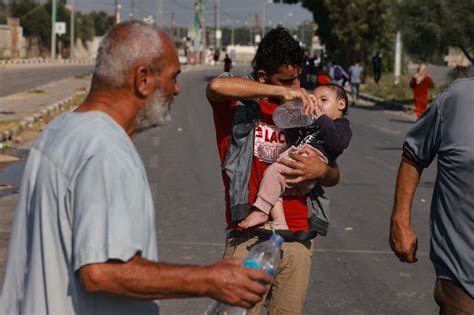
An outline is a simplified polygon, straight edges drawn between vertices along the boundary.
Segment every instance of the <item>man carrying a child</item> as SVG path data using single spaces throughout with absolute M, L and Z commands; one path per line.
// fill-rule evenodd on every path
M 299 44 L 286 29 L 279 27 L 269 32 L 259 45 L 256 56 L 256 65 L 254 71 L 245 78 L 234 77 L 227 73 L 211 81 L 207 89 L 207 96 L 213 110 L 217 144 L 223 170 L 222 174 L 225 188 L 227 235 L 225 258 L 244 257 L 251 246 L 265 238 L 265 234 L 259 233 L 257 229 L 244 229 L 237 224 L 249 214 L 250 207 L 256 198 L 260 183 L 268 166 L 277 161 L 289 167 L 281 172 L 286 178 L 286 186 L 293 187 L 314 179 L 324 186 L 333 186 L 339 182 L 339 169 L 335 163 L 326 164 L 316 155 L 305 155 L 296 151 L 289 155 L 290 159 L 278 159 L 279 155 L 288 148 L 284 131 L 276 126 L 272 118 L 273 111 L 281 104 L 293 100 L 301 99 L 308 114 L 316 114 L 316 103 L 306 90 L 300 88 L 300 79 L 301 69 L 304 62 L 304 53 Z M 315 233 L 312 237 L 296 239 L 287 239 L 282 248 L 282 258 L 277 272 L 266 299 L 265 304 L 270 314 L 301 314 L 309 282 Z M 310 228 L 308 217 L 307 196 L 284 196 L 282 202 L 289 233 L 309 232 Z M 248 314 L 260 314 L 262 302 L 250 310 Z

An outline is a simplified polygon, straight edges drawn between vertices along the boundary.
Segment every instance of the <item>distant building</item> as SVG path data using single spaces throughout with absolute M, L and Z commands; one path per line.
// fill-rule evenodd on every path
M 257 48 L 256 46 L 250 46 L 232 45 L 228 45 L 226 48 L 226 52 L 233 61 L 233 62 L 249 64 L 252 62 L 255 56 Z
M 312 56 L 316 55 L 321 56 L 325 50 L 325 46 L 320 43 L 320 40 L 318 36 L 314 36 L 312 37 L 311 54 Z

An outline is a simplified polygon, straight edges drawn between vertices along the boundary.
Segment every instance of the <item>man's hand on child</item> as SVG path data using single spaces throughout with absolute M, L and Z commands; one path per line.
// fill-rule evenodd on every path
M 319 179 L 326 177 L 328 170 L 328 165 L 322 162 L 318 156 L 305 156 L 297 152 L 290 153 L 290 159 L 283 158 L 278 160 L 278 162 L 289 167 L 291 169 L 281 169 L 280 172 L 282 175 L 286 177 L 286 183 L 290 188 L 310 180 Z

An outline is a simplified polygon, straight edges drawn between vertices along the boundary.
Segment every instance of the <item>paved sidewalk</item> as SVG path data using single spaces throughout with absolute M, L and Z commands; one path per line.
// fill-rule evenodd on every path
M 0 98 L 0 122 L 15 120 L 19 120 L 32 115 L 38 112 L 45 107 L 51 104 L 71 96 L 80 91 L 85 91 L 89 88 L 90 82 L 90 78 L 70 78 L 58 81 L 42 86 L 36 88 L 29 91 L 18 93 Z

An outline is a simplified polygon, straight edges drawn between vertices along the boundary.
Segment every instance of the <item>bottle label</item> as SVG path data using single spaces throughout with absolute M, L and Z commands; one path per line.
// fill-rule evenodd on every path
M 243 266 L 248 267 L 254 269 L 260 270 L 261 268 L 261 267 L 260 263 L 259 263 L 255 261 L 244 261 L 243 264 Z
M 250 260 L 251 261 L 244 261 L 242 265 L 250 268 L 264 271 L 272 277 L 274 277 L 275 273 L 275 268 L 272 267 L 268 268 L 268 266 L 262 266 L 259 262 Z

